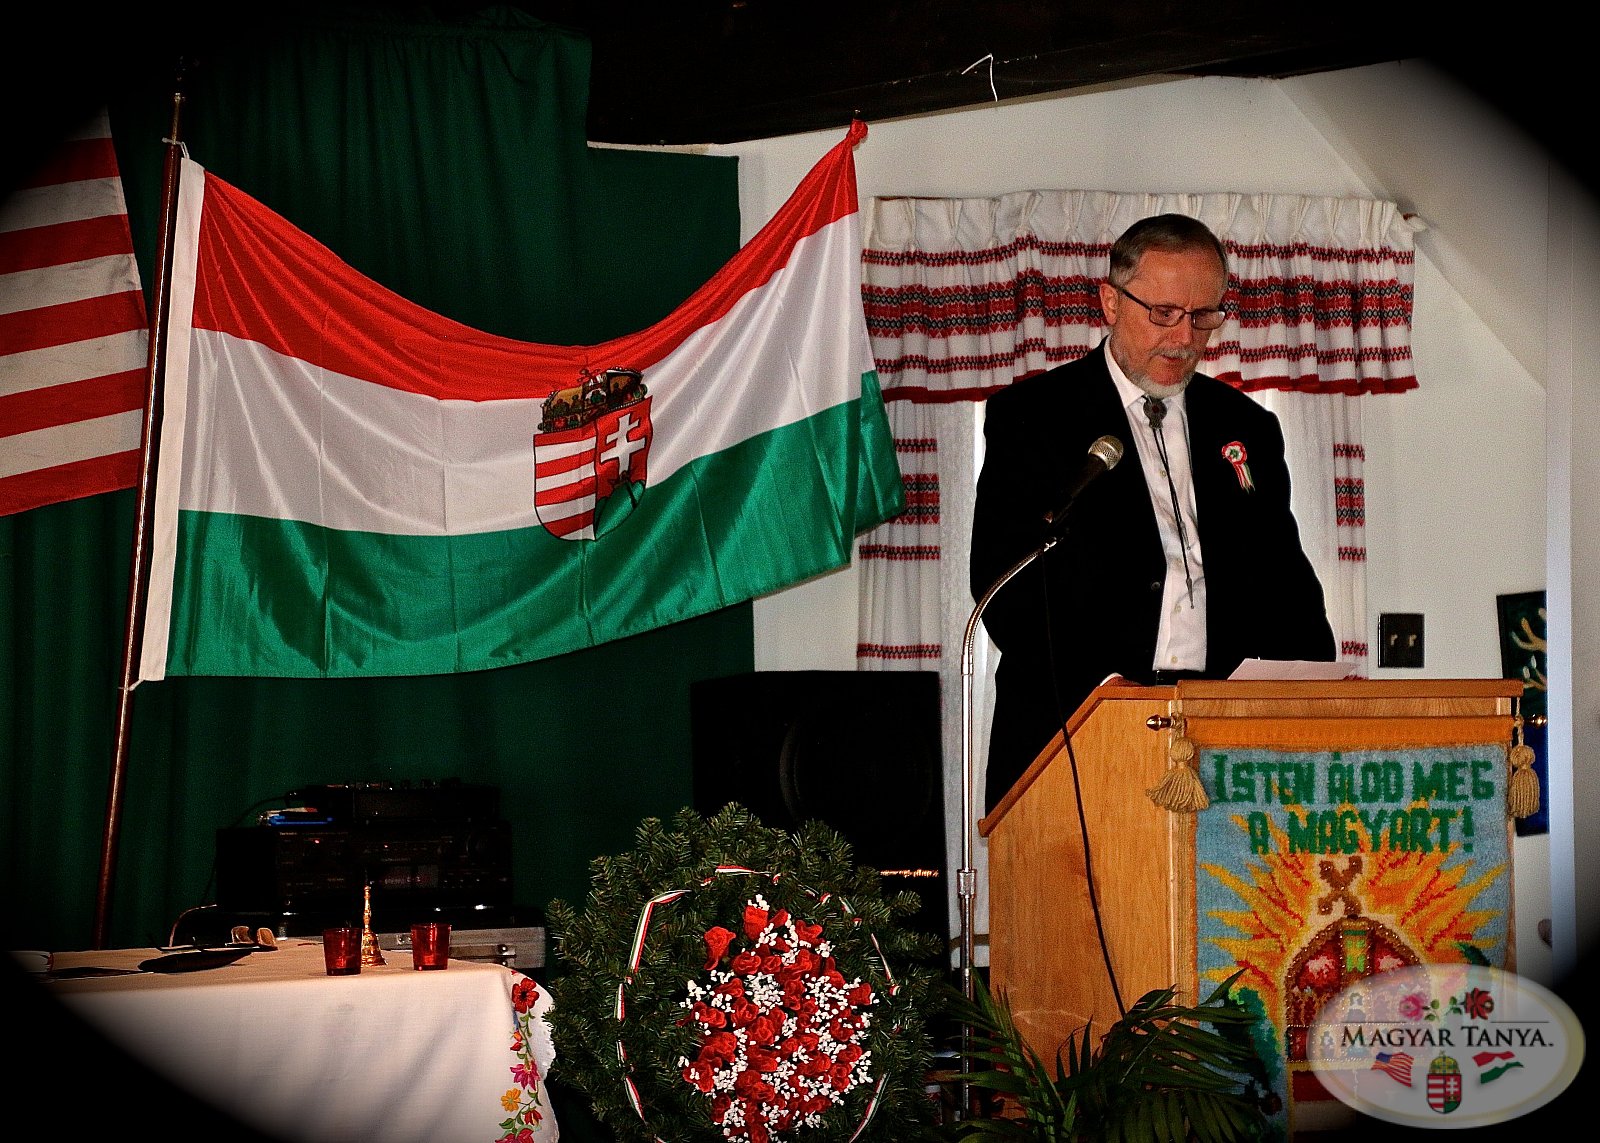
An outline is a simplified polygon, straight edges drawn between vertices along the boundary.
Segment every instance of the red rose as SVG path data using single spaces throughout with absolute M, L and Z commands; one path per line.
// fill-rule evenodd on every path
M 760 970 L 761 964 L 761 958 L 753 952 L 747 950 L 735 955 L 731 966 L 733 971 L 741 975 L 749 975 Z
M 864 1054 L 863 1050 L 855 1043 L 847 1043 L 837 1052 L 836 1057 L 842 1064 L 855 1064 Z
M 692 1007 L 692 1017 L 708 1028 L 720 1028 L 725 1026 L 727 1021 L 726 1014 L 721 1010 L 697 1000 Z
M 796 920 L 795 925 L 796 932 L 801 941 L 808 944 L 814 944 L 821 938 L 823 931 L 823 926 L 819 924 L 814 925 L 801 920 Z
M 756 1071 L 764 1073 L 776 1071 L 779 1065 L 777 1054 L 767 1049 L 753 1046 L 747 1046 L 746 1057 L 750 1068 Z
M 1494 1007 L 1493 995 L 1487 991 L 1477 988 L 1471 988 L 1465 994 L 1462 1002 L 1464 1011 L 1469 1017 L 1479 1020 L 1487 1019 Z
M 768 911 L 748 904 L 744 910 L 743 927 L 746 937 L 751 940 L 756 940 L 767 926 L 769 917 Z
M 733 939 L 735 934 L 721 926 L 714 926 L 704 934 L 704 939 L 707 950 L 707 960 L 704 967 L 708 971 L 715 968 L 727 950 Z
M 716 1032 L 707 1036 L 698 1053 L 698 1059 L 712 1065 L 721 1065 L 732 1061 L 737 1053 L 738 1041 L 731 1032 Z
M 760 1045 L 770 1045 L 775 1041 L 782 1026 L 782 1018 L 770 1013 L 765 1013 L 753 1021 L 748 1030 L 749 1039 Z
M 767 1102 L 771 1100 L 775 1093 L 770 1084 L 763 1079 L 761 1073 L 752 1069 L 747 1069 L 739 1074 L 734 1083 L 734 1092 L 746 1098 Z
M 698 1063 L 685 1066 L 682 1070 L 682 1076 L 685 1081 L 703 1093 L 709 1094 L 714 1088 L 714 1070 Z
M 848 999 L 851 1004 L 859 1006 L 871 1005 L 873 998 L 873 993 L 869 984 L 863 982 L 856 985 L 848 991 Z

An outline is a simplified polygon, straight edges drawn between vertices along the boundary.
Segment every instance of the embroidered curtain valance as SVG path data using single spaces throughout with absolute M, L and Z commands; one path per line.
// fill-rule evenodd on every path
M 887 399 L 922 401 L 979 400 L 1016 379 L 1073 359 L 1098 344 L 1104 331 L 1096 288 L 1105 275 L 1110 244 L 1133 221 L 1172 211 L 1198 217 L 1223 238 L 1231 257 L 1230 315 L 1208 349 L 1205 371 L 1245 390 L 1277 389 L 1313 393 L 1397 392 L 1417 387 L 1410 349 L 1416 221 L 1388 202 L 1361 199 L 1243 193 L 1165 194 L 1092 191 L 1023 191 L 990 198 L 877 198 L 866 206 L 862 292 L 880 380 Z

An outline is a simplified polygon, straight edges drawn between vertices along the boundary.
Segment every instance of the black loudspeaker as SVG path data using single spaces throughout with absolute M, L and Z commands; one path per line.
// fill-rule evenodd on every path
M 848 841 L 856 863 L 879 870 L 886 894 L 911 889 L 923 899 L 919 910 L 903 923 L 950 941 L 945 845 L 939 675 L 932 671 L 766 671 L 691 683 L 691 728 L 694 764 L 694 809 L 707 816 L 736 801 L 769 827 L 792 831 L 811 819 L 824 822 Z
M 439 822 L 395 820 L 366 825 L 263 825 L 218 829 L 216 857 L 217 901 L 223 913 L 299 936 L 317 934 L 327 926 L 351 923 L 362 916 L 365 884 L 372 884 L 372 918 L 375 929 L 403 930 L 416 920 L 446 919 L 461 927 L 483 928 L 507 918 L 512 902 L 512 840 L 509 822 Z

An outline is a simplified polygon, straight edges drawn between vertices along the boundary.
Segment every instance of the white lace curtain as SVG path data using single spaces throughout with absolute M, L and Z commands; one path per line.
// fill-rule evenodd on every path
M 1284 430 L 1302 540 L 1323 584 L 1340 655 L 1366 674 L 1364 505 L 1359 395 L 1415 389 L 1410 349 L 1415 223 L 1390 203 L 1362 199 L 1256 194 L 1125 194 L 1097 191 L 1029 191 L 982 199 L 879 198 L 866 204 L 862 299 L 907 490 L 907 512 L 862 537 L 858 551 L 861 587 L 859 669 L 937 669 L 942 676 L 948 868 L 962 868 L 962 640 L 973 605 L 966 580 L 972 497 L 979 457 L 981 400 L 1015 380 L 1080 356 L 1098 344 L 1104 333 L 1097 292 L 1114 238 L 1139 218 L 1172 211 L 1198 217 L 1225 241 L 1231 260 L 1230 316 L 1208 349 L 1204 371 L 1250 393 L 1278 415 Z M 980 631 L 974 657 L 972 750 L 981 792 L 994 652 Z M 978 931 L 987 927 L 986 876 L 979 876 Z

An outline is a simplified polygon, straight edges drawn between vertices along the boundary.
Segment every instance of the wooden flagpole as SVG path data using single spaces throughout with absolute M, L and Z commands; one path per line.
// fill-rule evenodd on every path
M 160 408 L 166 360 L 171 274 L 182 152 L 180 129 L 186 63 L 178 61 L 164 167 L 162 221 L 158 242 L 152 324 L 147 356 L 147 397 L 144 414 L 123 656 L 117 708 L 115 742 L 103 838 L 91 948 L 105 949 L 131 734 L 132 701 L 140 645 L 149 566 L 150 494 L 159 455 Z

